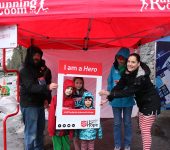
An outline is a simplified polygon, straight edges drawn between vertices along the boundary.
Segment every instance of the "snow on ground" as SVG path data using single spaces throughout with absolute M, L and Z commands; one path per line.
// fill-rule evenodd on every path
M 153 142 L 152 145 L 152 150 L 170 150 L 170 111 L 165 111 L 157 118 L 156 123 L 156 125 L 154 125 L 152 137 Z M 24 149 L 23 140 L 24 124 L 23 126 L 21 114 L 20 112 L 18 115 L 11 118 L 7 121 L 7 137 L 8 149 L 6 150 L 22 150 Z M 113 150 L 113 120 L 112 118 L 108 118 L 106 119 L 101 119 L 101 123 L 103 128 L 103 139 L 101 140 L 96 140 L 95 149 L 96 150 L 102 150 L 106 149 L 109 150 Z M 142 150 L 142 146 L 141 135 L 138 128 L 137 121 L 137 117 L 132 119 L 133 134 L 131 150 Z M 3 142 L 2 135 L 3 137 L 2 119 L 2 115 L 0 112 L 0 150 L 3 150 Z M 46 150 L 53 150 L 50 146 L 51 142 L 51 139 L 46 135 L 48 134 L 46 131 L 45 136 Z M 73 150 L 73 145 L 71 149 L 72 150 Z
M 25 149 L 22 147 L 24 147 L 23 140 L 23 136 L 24 126 L 22 122 L 22 118 L 20 113 L 16 116 L 12 117 L 7 120 L 7 147 L 8 145 L 7 149 L 10 150 L 21 150 Z M 0 150 L 3 150 L 3 123 L 2 118 L 4 115 L 1 114 L 0 117 L 0 145 L 2 145 L 0 148 Z

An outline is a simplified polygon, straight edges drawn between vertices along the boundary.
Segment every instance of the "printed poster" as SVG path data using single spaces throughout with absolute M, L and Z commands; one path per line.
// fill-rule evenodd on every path
M 12 25 L 8 26 L 0 26 L 0 48 L 13 48 L 17 47 L 17 25 Z
M 95 128 L 99 128 L 100 122 L 100 104 L 101 98 L 98 94 L 102 87 L 102 64 L 100 63 L 86 62 L 76 61 L 72 61 L 62 60 L 64 61 L 59 61 L 58 82 L 57 96 L 56 117 L 57 115 L 56 124 L 56 129 L 76 129 Z M 74 77 L 83 77 L 84 81 L 84 87 L 87 88 L 86 83 L 90 84 L 90 86 L 86 90 L 94 95 L 93 108 L 87 109 L 82 108 L 84 107 L 76 108 L 67 108 L 63 107 L 63 99 L 64 93 L 63 88 L 63 84 L 65 80 L 69 79 L 73 80 Z M 74 99 L 75 104 L 77 101 L 77 99 Z
M 156 53 L 156 87 L 159 93 L 160 99 L 161 97 L 161 101 L 162 109 L 165 110 L 170 109 L 170 42 L 164 42 L 160 41 L 155 44 L 157 44 L 156 47 L 157 52 Z

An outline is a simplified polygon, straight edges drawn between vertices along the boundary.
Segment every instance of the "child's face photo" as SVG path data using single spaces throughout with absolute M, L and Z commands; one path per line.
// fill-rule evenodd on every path
M 78 91 L 79 90 L 81 89 L 83 85 L 83 81 L 80 79 L 76 79 L 75 82 L 75 87 Z
M 85 105 L 86 107 L 90 107 L 92 104 L 92 100 L 94 100 L 90 97 L 86 97 L 88 98 L 85 98 Z
M 65 91 L 65 95 L 68 96 L 70 96 L 73 92 L 73 87 L 67 87 Z

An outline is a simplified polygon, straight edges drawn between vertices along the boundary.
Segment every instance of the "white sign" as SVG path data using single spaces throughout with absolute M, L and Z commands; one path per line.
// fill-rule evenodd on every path
M 16 25 L 12 25 L 10 26 L 0 26 L 0 48 L 13 48 L 17 47 L 17 27 Z
M 98 93 L 101 89 L 102 85 L 102 65 L 98 63 L 85 62 L 67 61 L 60 61 L 59 65 L 58 78 L 58 87 L 57 96 L 56 119 L 56 129 L 78 129 L 95 128 L 99 128 L 100 124 L 100 104 L 101 98 Z M 91 89 L 87 89 L 93 96 L 93 101 L 91 107 L 88 107 L 85 103 L 85 99 L 83 104 L 83 102 L 82 101 L 82 106 L 79 108 L 66 108 L 63 101 L 65 92 L 63 86 L 64 81 L 68 80 L 73 80 L 74 77 L 82 77 L 85 79 L 84 86 L 85 88 L 87 82 L 91 82 Z M 76 104 L 77 100 L 73 98 L 73 100 Z M 86 99 L 87 98 L 88 100 L 88 96 L 84 98 Z

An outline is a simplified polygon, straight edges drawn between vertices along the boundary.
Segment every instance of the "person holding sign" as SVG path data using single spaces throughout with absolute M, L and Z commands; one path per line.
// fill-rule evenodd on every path
M 129 150 L 130 148 L 132 137 L 132 128 L 131 117 L 133 105 L 135 104 L 134 99 L 133 97 L 125 97 L 123 98 L 114 98 L 114 100 L 110 102 L 110 104 L 112 107 L 112 109 L 114 117 L 114 142 L 115 146 L 114 150 L 120 150 L 121 148 L 121 141 L 122 133 L 121 129 L 122 127 L 122 123 L 123 123 L 124 129 L 124 144 L 125 150 Z M 120 48 L 115 57 L 115 60 L 110 71 L 110 73 L 108 77 L 108 85 L 107 90 L 109 91 L 113 90 L 111 89 L 116 86 L 120 79 L 126 68 L 126 64 L 128 56 L 129 56 L 130 52 L 128 48 Z M 123 112 L 123 117 L 122 115 Z
M 94 144 L 96 137 L 97 134 L 98 136 L 99 137 L 97 138 L 102 139 L 102 131 L 101 127 L 98 129 L 92 128 L 84 129 L 80 129 L 79 132 L 79 138 L 81 141 L 81 150 L 94 150 Z M 82 105 L 81 109 L 95 109 L 93 105 L 94 101 L 94 95 L 93 97 L 92 93 L 88 92 L 84 92 L 82 99 Z
M 73 138 L 73 130 L 56 130 L 56 119 L 57 119 L 55 115 L 56 111 L 57 99 L 57 95 L 53 96 L 49 110 L 48 123 L 48 131 L 50 136 L 52 136 L 53 145 L 53 149 L 56 150 L 70 150 L 70 141 L 71 140 L 68 140 Z M 75 105 L 73 97 L 72 99 L 74 88 L 74 82 L 71 80 L 67 79 L 64 81 L 63 94 L 63 100 L 62 98 L 63 103 L 63 107 L 66 108 L 71 109 L 75 108 Z
M 149 74 L 150 76 L 150 70 L 148 66 L 140 61 L 140 57 L 137 53 L 132 53 L 128 58 L 126 71 L 125 72 L 122 76 L 118 83 L 111 91 L 111 92 L 103 90 L 98 93 L 101 95 L 106 95 L 108 100 L 110 101 L 114 101 L 114 98 L 125 97 L 131 96 L 135 96 L 136 101 L 139 108 L 139 123 L 141 131 L 142 138 L 143 144 L 143 150 L 150 150 L 151 146 L 151 128 L 154 122 L 157 115 L 160 114 L 160 108 L 161 104 L 160 102 L 160 98 L 150 79 Z
M 43 138 L 43 132 L 45 128 L 45 118 L 44 105 L 44 101 L 48 99 L 45 93 L 46 93 L 50 90 L 56 89 L 58 84 L 54 83 L 53 83 L 41 85 L 38 80 L 38 75 L 40 70 L 43 53 L 41 49 L 39 47 L 31 45 L 27 50 L 27 53 L 25 59 L 24 65 L 23 66 L 20 70 L 20 106 L 23 118 L 24 126 L 25 124 L 24 136 L 25 150 L 42 150 L 44 149 Z

